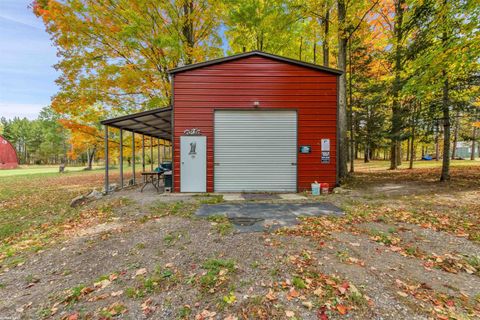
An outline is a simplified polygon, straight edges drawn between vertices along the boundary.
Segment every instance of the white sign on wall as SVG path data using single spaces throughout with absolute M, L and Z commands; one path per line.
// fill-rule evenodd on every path
M 330 151 L 330 139 L 328 139 L 324 138 L 326 139 L 321 139 L 321 151 Z
M 329 164 L 330 162 L 330 139 L 326 138 L 325 139 L 321 139 L 321 163 L 324 164 Z

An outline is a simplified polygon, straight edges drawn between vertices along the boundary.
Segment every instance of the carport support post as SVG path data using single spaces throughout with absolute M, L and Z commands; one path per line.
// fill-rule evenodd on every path
M 132 166 L 132 174 L 133 184 L 134 186 L 136 181 L 135 172 L 135 134 L 132 130 L 132 158 L 131 162 Z
M 142 172 L 145 172 L 145 138 L 143 134 L 142 135 Z
M 150 157 L 151 167 L 151 171 L 153 171 L 153 162 L 154 164 L 153 159 L 153 138 L 154 137 L 150 136 Z
M 120 153 L 119 157 L 120 167 L 120 186 L 123 190 L 124 185 L 123 170 L 123 131 L 124 130 L 120 129 Z
M 108 126 L 105 125 L 104 130 L 105 128 L 104 144 L 105 142 L 105 158 L 104 156 L 105 162 L 105 182 L 104 180 L 105 186 L 105 193 L 108 194 L 109 190 L 109 167 L 108 150 L 109 152 L 108 143 L 108 138 L 109 134 L 108 130 Z
M 145 172 L 145 137 L 143 133 L 142 136 L 142 172 Z M 145 183 L 145 176 L 142 175 L 143 179 L 142 183 Z
M 159 168 L 161 164 L 160 151 L 160 138 L 157 138 L 157 158 L 158 166 Z

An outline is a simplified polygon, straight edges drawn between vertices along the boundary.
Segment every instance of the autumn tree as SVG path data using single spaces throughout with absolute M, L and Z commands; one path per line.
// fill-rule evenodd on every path
M 443 148 L 441 181 L 446 181 L 450 179 L 451 137 L 452 110 L 461 108 L 464 104 L 471 105 L 477 94 L 478 83 L 476 75 L 479 65 L 480 47 L 479 26 L 480 10 L 476 1 L 467 0 L 461 1 L 438 0 L 432 3 L 433 17 L 425 34 L 424 42 L 429 44 L 427 48 L 423 50 L 421 55 L 416 55 L 412 63 L 413 71 L 409 81 L 415 85 L 418 96 L 428 96 L 438 115 L 436 121 L 443 126 Z
M 297 32 L 300 31 L 298 22 L 301 18 L 297 11 L 293 7 L 285 5 L 285 1 L 275 0 L 271 1 L 261 0 L 224 0 L 226 9 L 225 14 L 225 24 L 226 28 L 225 35 L 229 42 L 230 49 L 232 53 L 238 53 L 245 51 L 259 50 L 277 54 L 292 56 L 291 46 L 297 35 L 297 40 L 302 36 Z
M 47 30 L 57 48 L 60 61 L 55 67 L 61 74 L 57 82 L 60 91 L 53 97 L 52 108 L 64 117 L 63 123 L 72 131 L 72 135 L 87 141 L 96 140 L 97 129 L 94 125 L 107 114 L 112 115 L 166 106 L 170 103 L 170 82 L 167 71 L 177 66 L 207 59 L 218 57 L 221 53 L 220 46 L 221 40 L 218 34 L 221 8 L 215 0 L 182 0 L 170 1 L 136 0 L 102 1 L 86 0 L 35 0 L 32 5 L 34 13 L 43 19 Z M 95 150 L 96 145 L 91 145 L 86 149 Z

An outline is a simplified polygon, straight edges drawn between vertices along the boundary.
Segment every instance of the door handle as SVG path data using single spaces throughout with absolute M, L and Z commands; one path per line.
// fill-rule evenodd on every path
M 217 162 L 213 164 L 216 166 L 219 166 L 221 164 Z
M 291 163 L 292 166 L 296 166 L 298 164 L 294 162 Z

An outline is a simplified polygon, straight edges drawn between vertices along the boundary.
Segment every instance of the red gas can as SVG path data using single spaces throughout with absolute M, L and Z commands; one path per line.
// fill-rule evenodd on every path
M 321 183 L 320 186 L 322 195 L 323 194 L 328 194 L 329 192 L 329 184 L 327 183 Z

